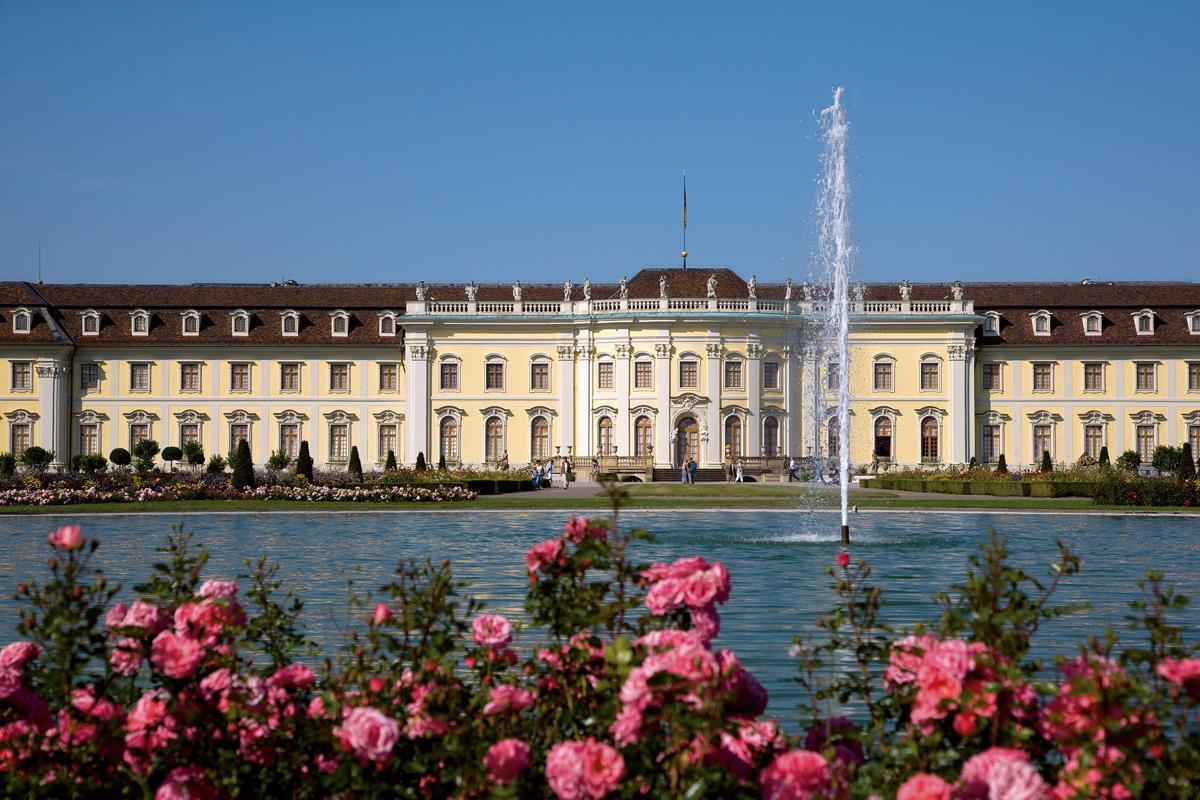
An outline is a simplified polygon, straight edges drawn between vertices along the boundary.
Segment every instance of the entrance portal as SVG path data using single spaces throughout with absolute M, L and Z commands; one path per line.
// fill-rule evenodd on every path
M 699 425 L 695 417 L 682 417 L 677 423 L 676 438 L 676 456 L 675 465 L 680 466 L 690 458 L 700 462 L 699 449 Z

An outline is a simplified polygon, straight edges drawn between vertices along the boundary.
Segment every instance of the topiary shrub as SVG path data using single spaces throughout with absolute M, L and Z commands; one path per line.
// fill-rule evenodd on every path
M 35 445 L 28 448 L 20 454 L 20 461 L 22 465 L 35 474 L 42 474 L 54 459 L 54 452 Z
M 251 454 L 247 441 L 242 438 L 238 443 L 231 466 L 232 470 L 231 485 L 238 490 L 255 487 L 255 478 Z
M 301 440 L 299 452 L 296 461 L 296 475 L 304 477 L 308 481 L 312 483 L 314 463 L 310 455 L 308 442 L 305 440 Z
M 79 458 L 79 471 L 90 474 L 102 473 L 107 469 L 108 461 L 104 456 L 97 453 L 93 454 L 84 455 Z
M 225 458 L 218 454 L 214 454 L 208 461 L 206 467 L 206 473 L 211 474 L 221 474 L 225 472 L 227 466 L 227 462 Z
M 1189 480 L 1194 480 L 1196 476 L 1196 464 L 1194 460 L 1190 442 L 1186 442 L 1181 446 L 1180 462 L 1176 472 L 1176 476 L 1180 481 Z
M 132 454 L 136 462 L 136 468 L 138 472 L 143 473 L 149 472 L 154 469 L 155 463 L 155 458 L 159 452 L 159 445 L 154 439 L 143 439 L 136 443 L 133 449 Z
M 996 468 L 996 473 L 1001 474 L 1007 474 L 1008 470 L 1005 456 L 1002 452 L 999 457 Z
M 419 472 L 425 471 L 427 468 L 425 457 L 423 451 L 418 453 L 415 465 L 415 470 Z
M 394 451 L 388 449 L 385 465 L 385 471 L 397 471 L 397 462 Z
M 1121 469 L 1132 472 L 1136 471 L 1141 465 L 1141 456 L 1134 450 L 1127 450 L 1120 455 L 1116 461 L 1116 466 Z
M 1048 473 L 1053 471 L 1053 462 L 1048 451 L 1043 451 L 1041 461 L 1039 472 L 1043 473 Z
M 15 456 L 11 453 L 0 453 L 0 476 L 9 477 L 15 473 L 17 460 Z
M 183 460 L 184 456 L 181 448 L 173 446 L 168 446 L 162 450 L 161 456 L 163 460 L 169 463 L 172 471 L 174 471 L 174 462 Z
M 198 441 L 193 440 L 184 443 L 181 449 L 185 460 L 194 470 L 205 463 L 205 454 L 203 448 Z
M 357 447 L 352 445 L 348 463 L 348 473 L 356 479 L 361 484 L 363 480 L 363 471 L 360 458 Z
M 977 469 L 979 465 L 976 456 L 971 456 L 968 466 L 968 469 L 973 471 Z
M 114 448 L 109 455 L 109 461 L 115 466 L 124 468 L 129 466 L 132 462 L 132 457 L 128 450 L 121 448 Z
M 1110 459 L 1107 446 L 1103 446 L 1100 451 L 1098 462 L 1099 466 L 1110 466 Z
M 447 469 L 445 456 L 444 453 L 440 453 L 437 467 L 438 471 L 444 472 Z

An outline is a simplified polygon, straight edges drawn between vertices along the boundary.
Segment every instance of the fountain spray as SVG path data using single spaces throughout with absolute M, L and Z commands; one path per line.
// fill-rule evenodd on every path
M 834 93 L 833 104 L 821 112 L 824 146 L 822 156 L 823 173 L 818 204 L 820 259 L 832 288 L 828 309 L 829 335 L 836 347 L 838 376 L 837 421 L 838 430 L 841 527 L 841 541 L 849 543 L 848 507 L 850 426 L 849 421 L 849 319 L 850 313 L 849 290 L 849 274 L 852 268 L 854 252 L 850 237 L 849 210 L 850 190 L 846 154 L 849 131 L 849 124 L 841 101 L 845 87 L 838 87 Z

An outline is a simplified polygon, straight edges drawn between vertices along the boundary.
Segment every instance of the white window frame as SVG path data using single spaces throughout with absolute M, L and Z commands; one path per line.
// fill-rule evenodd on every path
M 508 413 L 503 409 L 493 407 L 482 410 L 483 424 L 482 432 L 483 438 L 483 445 L 482 449 L 485 463 L 490 464 L 499 463 L 508 452 L 507 435 Z M 492 420 L 498 420 L 500 425 L 499 455 L 493 453 L 494 458 L 489 458 L 488 449 L 488 428 Z
M 129 373 L 130 377 L 129 384 L 129 391 L 132 393 L 144 394 L 152 392 L 153 382 L 153 370 L 151 362 L 141 361 L 129 362 Z M 139 388 L 135 386 L 133 371 L 136 366 L 144 367 L 146 371 L 146 384 L 145 388 Z
M 100 332 L 101 324 L 100 312 L 90 309 L 81 312 L 81 331 L 83 336 L 98 336 Z M 94 330 L 88 330 L 88 322 L 93 322 L 95 326 Z
M 348 419 L 338 419 L 327 422 L 327 439 L 329 462 L 341 464 L 349 461 L 350 453 L 352 448 L 351 423 Z M 345 451 L 340 454 L 335 452 L 334 443 L 334 431 L 339 428 L 345 429 L 344 443 Z
M 179 390 L 181 393 L 196 394 L 202 392 L 203 382 L 202 371 L 203 362 L 195 361 L 181 361 L 179 364 Z M 195 388 L 189 388 L 185 387 L 184 376 L 185 368 L 193 366 L 196 368 L 196 384 Z
M 942 383 L 943 364 L 941 358 L 935 354 L 931 353 L 926 353 L 921 356 L 918 365 L 918 391 L 929 393 L 936 393 L 941 391 Z M 935 385 L 931 388 L 926 388 L 923 384 L 925 366 L 929 364 L 936 365 Z
M 746 360 L 738 354 L 732 354 L 725 357 L 721 366 L 721 385 L 722 389 L 738 391 L 747 391 L 747 373 Z M 736 386 L 729 384 L 729 365 L 736 364 L 739 366 L 738 371 L 739 380 Z
M 32 313 L 28 308 L 21 307 L 13 310 L 12 317 L 12 327 L 15 334 L 27 335 L 31 332 L 32 324 Z
M 448 354 L 441 357 L 438 362 L 437 380 L 438 392 L 451 392 L 456 393 L 461 391 L 462 383 L 462 363 L 460 358 L 454 355 Z M 448 365 L 454 366 L 454 386 L 450 387 L 446 386 L 443 381 L 443 368 Z
M 285 310 L 280 314 L 281 334 L 284 337 L 293 338 L 298 337 L 300 325 L 300 321 L 298 312 L 291 310 Z M 288 320 L 293 323 L 293 330 L 288 332 Z
M 1106 391 L 1107 383 L 1106 366 L 1108 362 L 1098 361 L 1083 361 L 1081 364 L 1082 373 L 1081 392 L 1090 394 L 1103 393 Z M 1087 383 L 1087 372 L 1088 366 L 1100 366 L 1100 387 L 1097 389 L 1089 389 Z
M 231 335 L 237 337 L 245 337 L 249 335 L 250 325 L 250 316 L 248 312 L 238 309 L 231 313 Z M 238 321 L 244 322 L 244 330 L 238 331 Z
M 379 392 L 386 394 L 395 394 L 399 392 L 400 388 L 400 375 L 399 362 L 391 361 L 377 362 L 377 378 L 379 386 Z M 383 375 L 385 367 L 390 367 L 395 370 L 394 383 L 393 388 L 385 388 L 383 384 Z
M 1134 387 L 1135 393 L 1150 394 L 1157 394 L 1159 383 L 1157 374 L 1159 362 L 1155 361 L 1133 361 L 1134 371 Z M 1149 366 L 1150 370 L 1151 384 L 1150 388 L 1142 388 L 1139 386 L 1138 377 L 1139 368 L 1143 366 Z
M 303 362 L 299 361 L 279 361 L 280 373 L 279 392 L 286 394 L 298 394 L 302 392 L 303 379 L 302 374 Z M 285 387 L 285 367 L 295 366 L 296 370 L 296 388 L 293 389 Z
M 502 392 L 506 391 L 507 381 L 507 361 L 504 357 L 497 354 L 490 354 L 485 357 L 484 364 L 483 387 L 485 392 Z M 500 385 L 497 387 L 488 387 L 488 368 L 493 365 L 500 365 Z M 461 455 L 461 431 L 460 433 L 459 442 Z
M 615 376 L 616 372 L 614 359 L 606 356 L 597 359 L 596 366 L 596 383 L 597 391 L 604 391 L 608 392 L 615 391 Z M 608 366 L 611 380 L 609 386 L 603 386 L 601 380 L 601 373 L 604 366 Z
M 998 312 L 991 311 L 984 314 L 983 334 L 986 336 L 998 336 L 1000 332 L 1000 316 Z
M 1030 363 L 1031 369 L 1030 392 L 1042 394 L 1051 393 L 1055 392 L 1055 362 L 1051 361 L 1034 361 Z M 1037 388 L 1036 375 L 1038 365 L 1045 365 L 1049 367 L 1049 387 L 1042 389 Z
M 80 362 L 80 392 L 100 392 L 102 381 L 100 367 L 100 362 L 94 361 Z M 85 384 L 84 377 L 84 367 L 90 366 L 95 368 L 96 376 L 95 386 L 90 387 Z
M 980 390 L 984 392 L 1004 392 L 1004 368 L 1005 362 L 998 362 L 985 362 L 981 364 L 980 371 Z M 997 381 L 993 386 L 989 387 L 985 384 L 984 377 L 988 366 L 996 367 Z
M 773 392 L 782 391 L 783 387 L 783 363 L 779 358 L 773 358 L 764 359 L 762 363 L 762 373 L 761 377 L 762 383 L 762 390 Z M 775 369 L 775 376 L 776 380 L 774 386 L 768 386 L 766 382 L 767 372 L 767 365 L 773 365 Z
M 149 336 L 150 322 L 150 314 L 143 309 L 137 309 L 130 313 L 131 336 L 144 337 Z M 139 321 L 144 323 L 145 329 L 141 331 L 137 330 Z
M 553 390 L 553 378 L 551 364 L 551 360 L 547 355 L 538 354 L 531 357 L 529 365 L 529 391 L 532 393 L 547 393 Z M 533 373 L 535 365 L 544 365 L 546 368 L 546 384 L 545 388 L 534 388 Z
M 1134 323 L 1135 333 L 1140 336 L 1153 336 L 1155 332 L 1155 313 L 1150 309 L 1144 309 L 1131 313 Z M 1144 317 L 1149 319 L 1148 330 L 1143 331 L 1140 326 Z
M 1183 315 L 1187 321 L 1187 328 L 1190 335 L 1200 336 L 1200 310 L 1196 310 Z
M 1034 312 L 1030 314 L 1032 331 L 1034 336 L 1045 337 L 1051 336 L 1052 330 L 1052 318 L 1049 311 L 1043 309 Z M 1038 322 L 1044 320 L 1046 329 L 1045 331 L 1038 331 Z
M 10 361 L 10 382 L 11 390 L 15 393 L 31 393 L 33 390 L 35 369 L 34 362 L 30 360 L 19 359 Z M 23 371 L 28 380 L 25 385 L 18 385 L 16 379 L 19 364 L 25 368 Z
M 347 338 L 350 325 L 350 315 L 344 310 L 338 309 L 330 312 L 331 324 L 330 332 L 332 337 L 337 338 Z M 338 331 L 338 323 L 342 322 L 342 330 Z
M 878 354 L 873 357 L 871 367 L 872 391 L 877 393 L 880 392 L 895 393 L 896 389 L 896 359 L 889 354 Z M 890 386 L 886 388 L 881 388 L 878 383 L 877 367 L 881 364 L 885 364 L 890 367 L 889 380 Z M 832 390 L 837 392 L 837 388 L 835 385 Z M 830 390 L 827 383 L 826 390 Z
M 329 362 L 329 374 L 328 391 L 332 394 L 347 394 L 351 392 L 352 384 L 352 362 L 344 361 L 338 361 L 334 362 Z M 334 388 L 334 371 L 335 367 L 345 367 L 345 388 Z
M 251 392 L 253 385 L 253 366 L 254 362 L 248 361 L 233 361 L 229 363 L 229 392 L 241 394 Z M 234 373 L 235 369 L 240 366 L 246 367 L 246 388 L 238 388 L 235 386 Z
M 655 379 L 654 360 L 651 356 L 639 354 L 632 359 L 632 363 L 631 388 L 636 391 L 653 391 L 655 387 Z M 638 369 L 639 365 L 649 365 L 649 384 L 641 387 L 637 383 Z
M 181 335 L 189 337 L 197 337 L 200 335 L 201 323 L 201 316 L 199 312 L 194 310 L 188 310 L 183 313 L 181 317 Z M 188 331 L 188 322 L 194 322 L 195 326 L 195 331 Z
M 397 321 L 397 315 L 392 311 L 379 312 L 378 331 L 380 337 L 395 337 L 398 326 Z M 385 324 L 390 325 L 390 331 L 385 331 Z
M 1084 335 L 1097 337 L 1103 335 L 1103 315 L 1098 311 L 1093 310 L 1080 314 L 1081 321 Z M 1096 320 L 1097 324 L 1097 330 L 1093 331 L 1089 330 L 1088 325 L 1091 320 Z

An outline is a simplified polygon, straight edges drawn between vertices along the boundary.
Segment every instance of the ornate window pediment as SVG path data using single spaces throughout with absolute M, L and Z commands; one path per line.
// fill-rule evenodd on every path
M 507 418 L 513 416 L 512 412 L 508 409 L 497 406 L 491 406 L 480 410 L 480 416 L 484 418 L 495 416 L 503 418 Z
M 435 418 L 440 419 L 447 417 L 453 418 L 457 421 L 461 421 L 462 417 L 466 416 L 467 412 L 463 409 L 455 406 L 444 406 L 433 409 L 433 414 Z
M 900 416 L 901 412 L 893 407 L 885 406 L 878 406 L 867 410 L 873 420 L 874 419 L 882 416 L 886 416 L 894 418 Z
M 158 420 L 159 418 L 156 414 L 150 413 L 143 410 L 136 410 L 124 414 L 125 418 L 132 424 L 148 424 Z
M 1130 414 L 1130 418 L 1135 425 L 1150 425 L 1165 421 L 1165 417 L 1160 414 L 1156 414 L 1148 410 L 1142 411 Z
M 1188 412 L 1182 415 L 1186 424 L 1191 425 L 1200 425 L 1200 410 L 1196 410 L 1194 411 Z
M 209 419 L 208 415 L 192 410 L 185 410 L 187 411 L 179 412 L 174 415 L 178 422 L 184 424 L 198 424 Z
M 658 411 L 656 407 L 649 405 L 638 405 L 630 409 L 630 414 L 635 417 L 640 415 L 644 415 L 652 417 L 656 417 Z
M 1000 425 L 1011 420 L 1011 416 L 1007 414 L 991 410 L 976 415 L 983 424 Z
M 308 420 L 307 415 L 293 410 L 286 410 L 284 411 L 275 413 L 275 417 L 280 424 L 297 424 Z
M 359 420 L 356 415 L 342 410 L 337 410 L 323 415 L 328 422 L 332 424 L 345 424 Z
M 298 312 L 289 309 L 282 312 L 280 316 L 281 322 L 281 335 L 285 337 L 294 337 L 298 336 L 300 325 L 300 316 Z
M 405 414 L 389 410 L 382 411 L 374 413 L 373 416 L 378 424 L 396 424 L 402 422 Z
M 1030 316 L 1034 336 L 1050 336 L 1052 327 L 1052 318 L 1051 314 L 1048 310 L 1042 309 L 1031 313 Z
M 108 420 L 108 416 L 104 414 L 89 409 L 78 414 L 77 417 L 80 424 L 99 424 Z
M 1077 414 L 1083 424 L 1101 425 L 1111 421 L 1115 418 L 1111 415 L 1094 410 Z
M 225 413 L 224 415 L 228 422 L 232 424 L 249 424 L 254 421 L 258 420 L 258 416 L 254 413 L 239 409 Z
M 601 405 L 593 408 L 593 417 L 610 416 L 614 416 L 618 413 L 616 408 L 612 406 Z
M 948 412 L 944 409 L 936 407 L 929 406 L 915 409 L 915 415 L 919 418 L 928 416 L 932 416 L 940 418 L 948 416 Z
M 22 409 L 18 409 L 5 414 L 6 418 L 12 423 L 30 423 L 35 421 L 40 417 L 36 412 L 32 412 Z
M 1032 424 L 1040 425 L 1053 424 L 1061 420 L 1062 416 L 1043 410 L 1039 410 L 1026 414 Z
M 545 406 L 535 406 L 526 409 L 527 415 L 531 418 L 538 416 L 543 416 L 550 417 L 557 416 L 557 412 Z

